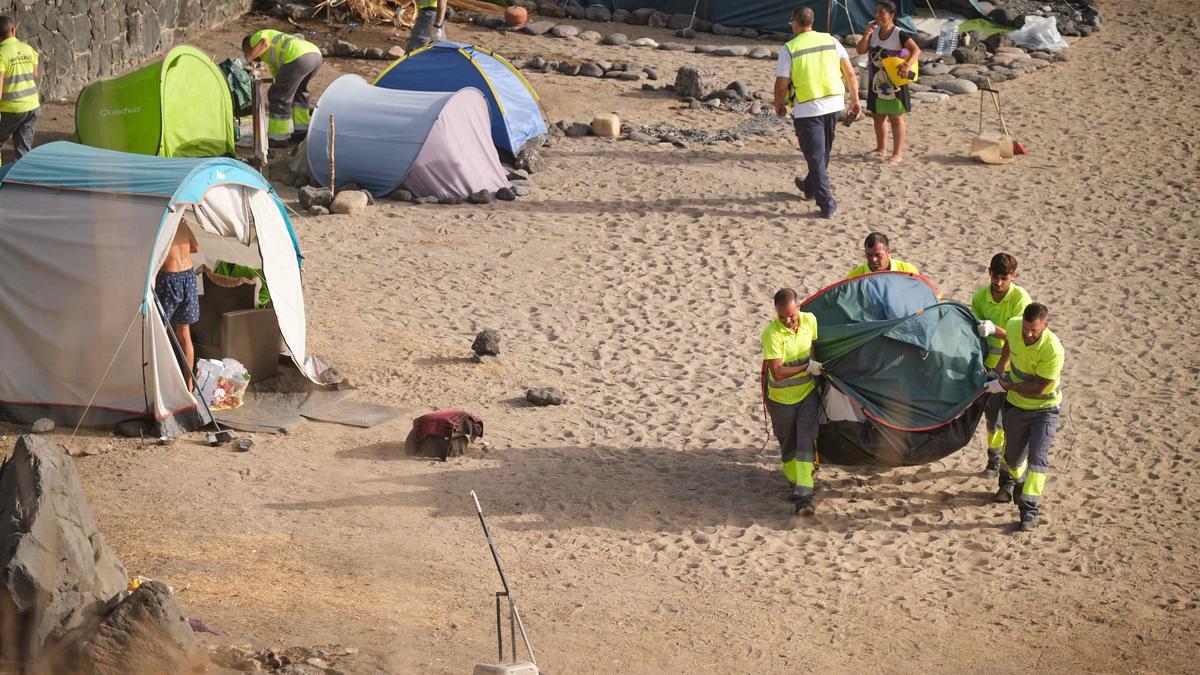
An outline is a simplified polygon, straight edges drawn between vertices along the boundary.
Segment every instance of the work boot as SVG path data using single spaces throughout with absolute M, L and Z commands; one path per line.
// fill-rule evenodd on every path
M 1019 525 L 1019 532 L 1033 532 L 1037 527 L 1037 515 L 1023 515 Z
M 984 475 L 991 478 L 997 478 L 1001 467 L 1001 457 L 998 455 L 989 453 L 987 459 Z
M 796 515 L 811 516 L 815 515 L 815 508 L 811 498 L 794 500 L 795 510 Z
M 991 500 L 995 503 L 1009 503 L 1013 501 L 1013 487 L 1010 483 L 1009 485 L 1001 485 Z
M 794 183 L 801 193 L 801 197 L 803 201 L 811 201 L 815 197 L 804 186 L 804 180 L 799 177 L 795 177 Z

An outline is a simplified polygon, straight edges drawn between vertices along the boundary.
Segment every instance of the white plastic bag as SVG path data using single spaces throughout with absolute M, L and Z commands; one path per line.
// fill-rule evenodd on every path
M 1068 44 L 1063 39 L 1057 29 L 1055 17 L 1044 17 L 1032 15 L 1027 15 L 1021 28 L 1009 33 L 1009 37 L 1016 45 L 1021 46 L 1056 51 L 1067 48 Z

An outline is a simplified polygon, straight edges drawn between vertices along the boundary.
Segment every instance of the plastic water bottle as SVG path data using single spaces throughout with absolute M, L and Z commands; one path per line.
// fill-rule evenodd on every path
M 953 19 L 948 19 L 942 24 L 938 38 L 936 52 L 938 56 L 945 56 L 953 52 L 958 43 L 958 23 Z

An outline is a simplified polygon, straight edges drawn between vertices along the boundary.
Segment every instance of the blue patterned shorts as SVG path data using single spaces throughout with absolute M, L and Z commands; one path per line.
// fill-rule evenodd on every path
M 179 272 L 159 272 L 155 284 L 155 292 L 162 306 L 163 311 L 170 324 L 179 325 L 197 323 L 200 315 L 195 273 L 191 269 Z

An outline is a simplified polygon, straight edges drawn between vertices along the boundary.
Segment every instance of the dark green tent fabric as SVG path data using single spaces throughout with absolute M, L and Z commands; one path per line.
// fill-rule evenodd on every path
M 232 112 L 235 117 L 244 117 L 252 114 L 252 82 L 250 76 L 237 60 L 230 58 L 221 62 L 218 66 L 222 73 L 230 90 L 232 105 Z

